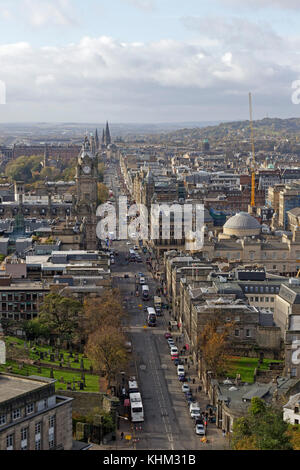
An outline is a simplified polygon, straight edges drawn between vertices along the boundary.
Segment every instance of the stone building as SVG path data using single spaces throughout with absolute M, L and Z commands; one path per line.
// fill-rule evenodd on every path
M 64 396 L 60 396 L 55 393 L 55 380 L 47 378 L 33 376 L 25 377 L 10 374 L 0 373 L 0 450 L 72 450 L 72 399 Z

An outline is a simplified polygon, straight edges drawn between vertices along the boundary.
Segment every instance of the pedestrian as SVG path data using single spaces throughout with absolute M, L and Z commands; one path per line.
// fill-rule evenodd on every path
M 222 431 L 223 438 L 224 437 L 226 436 L 226 432 L 224 428 Z
M 188 364 L 188 371 L 190 368 L 190 364 Z
M 121 440 L 123 440 L 124 436 L 124 432 L 121 432 Z
M 198 387 L 198 392 L 201 392 L 202 388 L 200 384 Z
M 193 384 L 195 384 L 195 378 L 193 378 Z

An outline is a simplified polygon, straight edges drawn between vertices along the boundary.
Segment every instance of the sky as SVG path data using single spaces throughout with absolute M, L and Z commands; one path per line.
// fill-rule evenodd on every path
M 299 0 L 127 0 L 0 0 L 0 122 L 88 122 L 145 123 L 237 120 L 249 118 L 248 93 L 252 92 L 253 118 L 276 117 L 300 117 L 300 104 L 291 97 L 300 87 L 300 62 Z

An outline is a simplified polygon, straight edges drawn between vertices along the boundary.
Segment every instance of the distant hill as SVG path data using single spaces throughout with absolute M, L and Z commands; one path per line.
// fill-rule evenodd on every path
M 241 121 L 225 122 L 212 126 L 179 129 L 164 135 L 171 140 L 182 139 L 219 139 L 229 138 L 233 136 L 243 138 L 248 138 L 250 134 L 250 124 L 249 120 Z M 255 137 L 265 136 L 274 137 L 294 137 L 300 133 L 300 118 L 278 119 L 280 118 L 263 118 L 265 119 L 253 121 L 253 125 Z

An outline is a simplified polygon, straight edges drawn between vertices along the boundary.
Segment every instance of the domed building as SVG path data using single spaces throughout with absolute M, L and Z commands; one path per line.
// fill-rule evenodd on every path
M 243 237 L 246 236 L 256 236 L 260 234 L 261 230 L 261 226 L 259 222 L 255 218 L 249 214 L 245 212 L 241 212 L 229 218 L 223 227 L 223 234 L 229 236 Z

